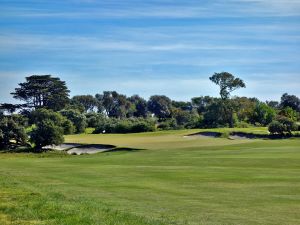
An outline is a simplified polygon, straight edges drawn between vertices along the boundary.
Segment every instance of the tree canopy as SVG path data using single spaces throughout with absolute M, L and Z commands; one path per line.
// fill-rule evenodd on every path
M 148 109 L 158 117 L 158 118 L 163 119 L 164 119 L 170 116 L 171 114 L 171 110 L 172 104 L 171 99 L 166 96 L 162 95 L 153 95 L 155 96 L 151 96 L 148 102 Z
M 15 92 L 12 93 L 13 97 L 19 100 L 26 101 L 26 107 L 35 109 L 42 108 L 52 109 L 57 111 L 65 107 L 69 100 L 69 91 L 67 87 L 65 82 L 60 80 L 60 78 L 54 77 L 50 75 L 33 75 L 26 78 L 26 82 L 20 83 L 18 88 L 15 88 Z
M 297 96 L 293 95 L 288 95 L 290 94 L 286 93 L 282 95 L 281 100 L 280 106 L 283 108 L 285 107 L 289 107 L 296 111 L 300 112 L 300 100 Z
M 214 73 L 214 75 L 209 78 L 213 83 L 217 84 L 220 88 L 220 95 L 223 100 L 226 99 L 228 99 L 230 97 L 230 93 L 240 88 L 245 88 L 246 86 L 244 82 L 244 81 L 239 78 L 236 78 L 231 74 L 227 72 L 223 72 L 219 73 Z

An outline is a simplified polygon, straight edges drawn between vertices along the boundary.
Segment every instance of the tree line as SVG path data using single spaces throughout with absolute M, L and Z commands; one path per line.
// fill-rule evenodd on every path
M 273 101 L 262 102 L 255 98 L 231 96 L 232 92 L 240 88 L 246 88 L 244 81 L 227 72 L 214 73 L 209 79 L 219 87 L 220 97 L 202 96 L 193 98 L 189 101 L 175 101 L 164 95 L 153 95 L 147 100 L 137 95 L 127 96 L 115 91 L 105 91 L 95 95 L 77 95 L 70 98 L 66 82 L 50 75 L 34 75 L 27 77 L 25 82 L 19 84 L 11 94 L 16 99 L 21 100 L 22 104 L 1 103 L 0 108 L 0 148 L 12 148 L 18 146 L 22 146 L 32 142 L 36 149 L 40 149 L 46 145 L 63 143 L 63 134 L 83 133 L 86 127 L 95 128 L 94 133 L 125 133 L 175 129 L 233 127 L 268 126 L 271 133 L 281 135 L 291 135 L 292 131 L 299 130 L 300 100 L 296 95 L 283 94 L 279 102 Z

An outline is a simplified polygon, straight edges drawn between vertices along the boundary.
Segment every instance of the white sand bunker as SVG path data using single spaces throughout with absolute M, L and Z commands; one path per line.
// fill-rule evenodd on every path
M 115 146 L 111 145 L 98 145 L 94 144 L 96 145 L 88 145 L 75 147 L 67 151 L 68 154 L 75 154 L 79 155 L 84 154 L 93 154 L 101 152 L 103 152 L 111 150 L 115 148 Z
M 250 139 L 265 138 L 269 138 L 269 135 L 267 134 L 255 134 L 251 133 L 237 132 L 231 132 L 229 138 L 230 139 L 234 139 L 232 140 L 239 139 Z
M 79 155 L 84 154 L 94 154 L 100 152 L 102 152 L 114 149 L 116 146 L 111 145 L 107 145 L 95 144 L 86 145 L 71 143 L 63 143 L 65 144 L 57 145 L 51 145 L 43 147 L 43 149 L 51 150 L 64 151 L 65 151 L 69 154 L 75 154 Z
M 230 134 L 229 139 L 234 140 L 239 140 L 248 139 L 252 139 L 246 136 L 236 135 L 231 135 Z
M 70 149 L 80 146 L 80 144 L 68 143 L 64 143 L 66 144 L 56 145 L 52 145 L 44 146 L 43 149 L 48 149 L 60 151 L 64 151 Z

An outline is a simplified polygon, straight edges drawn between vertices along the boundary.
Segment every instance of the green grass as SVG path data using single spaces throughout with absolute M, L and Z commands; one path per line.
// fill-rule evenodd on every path
M 144 149 L 139 151 L 127 151 L 104 153 L 93 155 L 73 156 L 52 152 L 40 154 L 10 153 L 0 154 L 0 224 L 107 224 L 111 225 L 176 224 L 193 224 L 222 225 L 244 224 L 279 225 L 300 224 L 300 139 L 270 140 L 230 140 L 222 138 L 183 138 L 184 135 L 195 133 L 202 130 L 183 130 L 151 133 L 98 135 L 88 134 L 66 136 L 66 142 L 109 144 L 131 148 Z M 251 132 L 267 132 L 265 128 L 252 128 L 235 130 Z M 229 132 L 229 129 L 218 129 L 213 131 Z

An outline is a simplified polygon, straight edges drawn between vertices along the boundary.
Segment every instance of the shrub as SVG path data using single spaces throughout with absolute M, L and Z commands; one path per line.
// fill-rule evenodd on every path
M 43 146 L 52 145 L 58 145 L 64 142 L 63 133 L 64 131 L 62 127 L 56 125 L 55 122 L 49 119 L 45 119 L 47 120 L 39 121 L 36 125 L 36 126 L 31 133 L 31 140 L 35 145 L 35 147 L 38 151 L 42 149 Z
M 188 111 L 180 109 L 174 109 L 172 112 L 172 117 L 176 120 L 176 124 L 173 121 L 173 127 L 172 128 L 172 124 L 167 125 L 168 130 L 169 129 L 174 129 L 182 127 L 183 128 L 199 128 L 203 119 L 203 118 L 199 116 L 199 114 L 195 111 Z M 166 124 L 161 124 L 161 129 L 166 126 Z M 174 127 L 175 124 L 176 126 Z
M 162 130 L 167 130 L 178 129 L 179 127 L 177 123 L 176 119 L 172 118 L 170 119 L 168 119 L 162 122 L 158 125 L 158 128 Z
M 290 136 L 292 133 L 292 131 L 297 131 L 298 127 L 296 123 L 285 117 L 278 117 L 276 121 L 274 121 L 270 124 L 268 128 L 270 133 L 275 134 L 281 134 L 288 133 Z
M 143 132 L 148 132 L 155 131 L 155 125 L 156 124 L 143 121 L 139 121 L 141 122 L 138 122 L 132 125 L 131 131 L 134 133 Z
M 252 126 L 246 122 L 242 121 L 241 122 L 237 122 L 235 125 L 235 127 L 240 128 L 248 128 Z
M 284 125 L 278 121 L 273 121 L 269 124 L 268 129 L 271 134 L 282 134 L 280 135 L 284 134 L 285 130 Z

